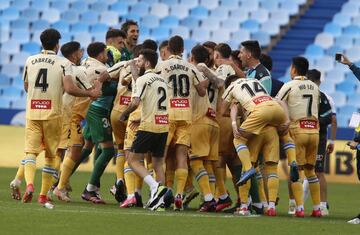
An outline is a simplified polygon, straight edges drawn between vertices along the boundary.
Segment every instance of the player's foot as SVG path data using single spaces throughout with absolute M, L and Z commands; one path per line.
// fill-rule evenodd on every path
M 223 211 L 225 213 L 229 213 L 234 214 L 234 213 L 237 209 L 238 208 L 241 206 L 240 199 L 237 199 L 237 201 L 235 205 L 234 206 Z
M 321 214 L 323 216 L 329 216 L 329 209 L 325 206 L 320 206 Z
M 294 215 L 296 216 L 294 217 L 304 218 L 305 216 L 304 210 L 296 210 Z
M 295 215 L 296 209 L 296 203 L 294 202 L 289 202 L 289 207 L 288 214 L 291 215 Z
M 164 196 L 163 195 L 153 207 L 149 208 L 150 210 L 160 212 L 164 212 L 165 210 Z
M 69 202 L 71 201 L 71 199 L 68 195 L 68 193 L 65 188 L 63 189 L 58 189 L 58 187 L 56 187 L 53 192 L 57 197 L 58 199 L 62 201 Z
M 144 208 L 143 207 L 142 196 L 137 192 L 135 192 L 136 203 L 136 207 Z
M 169 208 L 170 207 L 173 202 L 174 204 L 174 196 L 172 190 L 173 189 L 168 188 L 167 191 L 164 196 L 164 204 L 165 208 Z
M 322 217 L 321 210 L 319 209 L 317 210 L 313 210 L 311 216 L 312 217 Z
M 34 192 L 34 188 L 33 184 L 30 184 L 26 186 L 26 190 L 23 196 L 22 202 L 23 201 L 25 203 L 30 203 L 32 200 L 33 194 Z
M 237 209 L 234 213 L 234 215 L 245 216 L 249 216 L 251 215 L 250 211 L 246 208 L 237 208 Z
M 264 213 L 264 208 L 263 206 L 260 208 L 254 205 L 251 205 L 250 210 L 253 214 L 255 211 L 255 214 L 259 215 L 263 215 Z
M 87 191 L 87 189 L 85 188 L 81 196 L 81 197 L 83 200 L 92 202 L 96 204 L 105 204 L 105 201 L 103 200 L 102 199 L 98 193 L 94 191 Z
M 230 197 L 228 196 L 224 199 L 220 199 L 220 197 L 216 204 L 216 210 L 214 211 L 219 212 L 220 212 L 226 208 L 231 206 L 232 205 L 232 201 Z
M 253 167 L 247 171 L 244 171 L 241 176 L 239 180 L 237 181 L 236 185 L 239 186 L 245 184 L 250 178 L 256 174 L 256 171 Z
M 268 209 L 267 210 L 266 215 L 271 216 L 276 216 L 276 212 L 275 208 L 270 208 Z
M 200 193 L 195 189 L 195 187 L 190 190 L 190 191 L 186 193 L 183 201 L 183 208 L 187 209 L 189 206 L 192 200 L 199 196 Z
M 66 191 L 68 192 L 72 192 L 73 191 L 71 186 L 68 182 L 65 187 Z
M 352 224 L 360 224 L 360 213 L 359 215 L 355 217 L 348 221 L 347 222 L 347 223 Z
M 10 185 L 11 193 L 11 197 L 16 200 L 21 200 L 21 196 L 20 187 L 21 182 L 15 179 L 12 181 L 11 181 Z
M 216 208 L 216 202 L 213 198 L 211 201 L 205 201 L 201 206 L 199 210 L 199 212 L 215 212 Z
M 128 198 L 122 203 L 121 204 L 119 207 L 122 208 L 128 208 L 135 207 L 137 203 L 136 198 L 134 195 L 133 197 L 129 198 Z
M 116 200 L 120 203 L 124 201 L 127 197 L 125 191 L 125 185 L 123 181 L 121 180 L 119 180 L 119 181 L 115 183 L 115 193 L 114 195 Z
M 47 195 L 39 195 L 38 199 L 38 203 L 43 204 L 44 204 L 51 201 L 51 200 L 48 199 Z
M 290 165 L 290 180 L 293 182 L 297 182 L 299 179 L 299 173 L 297 164 L 294 160 Z
M 145 207 L 148 208 L 153 208 L 159 201 L 167 191 L 167 189 L 166 187 L 159 184 L 156 191 L 155 192 L 151 192 L 150 198 Z
M 174 209 L 175 211 L 179 211 L 183 210 L 183 203 L 182 196 L 183 195 L 180 194 L 176 195 L 176 196 L 174 200 Z

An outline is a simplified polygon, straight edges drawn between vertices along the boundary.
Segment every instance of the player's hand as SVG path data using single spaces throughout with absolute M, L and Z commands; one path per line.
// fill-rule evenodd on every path
M 207 66 L 205 64 L 201 63 L 198 63 L 200 64 L 196 64 L 198 65 L 196 66 L 199 71 L 204 73 L 207 69 Z
M 357 145 L 360 143 L 354 141 L 350 141 L 346 144 L 351 148 L 349 149 L 356 150 L 357 149 Z
M 137 131 L 135 130 L 139 127 L 140 123 L 140 120 L 133 120 L 135 121 L 131 121 L 129 125 L 129 128 L 133 131 Z
M 334 149 L 334 144 L 330 143 L 331 144 L 328 144 L 326 151 L 327 154 L 329 154 L 333 153 Z
M 128 116 L 123 114 L 121 114 L 119 118 L 119 121 L 123 122 L 127 120 L 128 118 Z
M 341 63 L 349 66 L 351 63 L 351 62 L 348 58 L 347 56 L 343 55 L 342 54 L 342 58 L 339 62 Z
M 101 73 L 98 80 L 101 82 L 103 82 L 111 80 L 111 78 L 108 72 L 106 70 L 102 72 Z
M 95 100 L 102 95 L 102 89 L 101 91 L 102 86 L 102 83 L 97 80 L 94 80 L 93 87 L 94 88 L 90 90 L 90 92 L 89 97 L 93 100 Z

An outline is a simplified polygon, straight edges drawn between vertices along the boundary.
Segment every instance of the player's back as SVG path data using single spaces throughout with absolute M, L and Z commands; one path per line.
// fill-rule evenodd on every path
M 195 85 L 199 84 L 203 80 L 202 76 L 195 66 L 182 59 L 180 56 L 171 56 L 169 59 L 161 63 L 159 67 L 162 76 L 167 83 L 168 88 L 169 108 L 169 120 L 175 120 L 192 121 L 192 99 L 191 101 L 192 93 L 196 90 Z
M 279 92 L 276 97 L 287 102 L 289 110 L 290 118 L 292 122 L 295 122 L 302 119 L 311 119 L 318 120 L 318 111 L 319 99 L 320 93 L 317 85 L 304 77 L 298 77 L 293 78 L 295 79 L 285 84 Z
M 28 83 L 27 98 L 27 107 L 26 118 L 32 120 L 48 120 L 62 116 L 62 97 L 64 92 L 63 83 L 63 77 L 66 75 L 71 75 L 71 63 L 66 59 L 56 55 L 55 52 L 44 50 L 39 54 L 31 56 L 27 59 L 24 71 L 24 81 Z

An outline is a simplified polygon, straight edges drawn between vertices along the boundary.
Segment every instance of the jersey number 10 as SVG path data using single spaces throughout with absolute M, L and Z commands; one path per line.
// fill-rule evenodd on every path
M 190 86 L 189 77 L 185 74 L 181 74 L 177 76 L 178 75 L 174 74 L 169 77 L 169 82 L 172 82 L 173 84 L 173 96 L 176 97 L 180 96 L 181 97 L 188 97 L 190 94 Z

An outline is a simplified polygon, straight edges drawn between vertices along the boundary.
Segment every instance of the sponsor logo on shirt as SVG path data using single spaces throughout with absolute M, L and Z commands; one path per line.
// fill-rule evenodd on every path
M 264 102 L 272 100 L 273 99 L 269 96 L 261 96 L 256 98 L 255 99 L 254 97 L 253 102 L 257 105 Z
M 164 125 L 168 124 L 168 115 L 155 115 L 155 124 Z
M 124 105 L 128 106 L 131 102 L 131 97 L 129 96 L 120 96 L 120 105 Z
M 301 120 L 300 123 L 300 128 L 305 129 L 317 129 L 317 121 L 311 120 Z
M 175 99 L 171 99 L 170 101 L 170 104 L 171 108 L 187 108 L 191 105 L 189 105 L 189 100 L 185 98 L 179 98 Z
M 213 109 L 209 107 L 206 115 L 209 117 L 214 118 L 216 118 L 216 111 Z
M 51 109 L 51 100 L 31 100 L 31 109 Z

